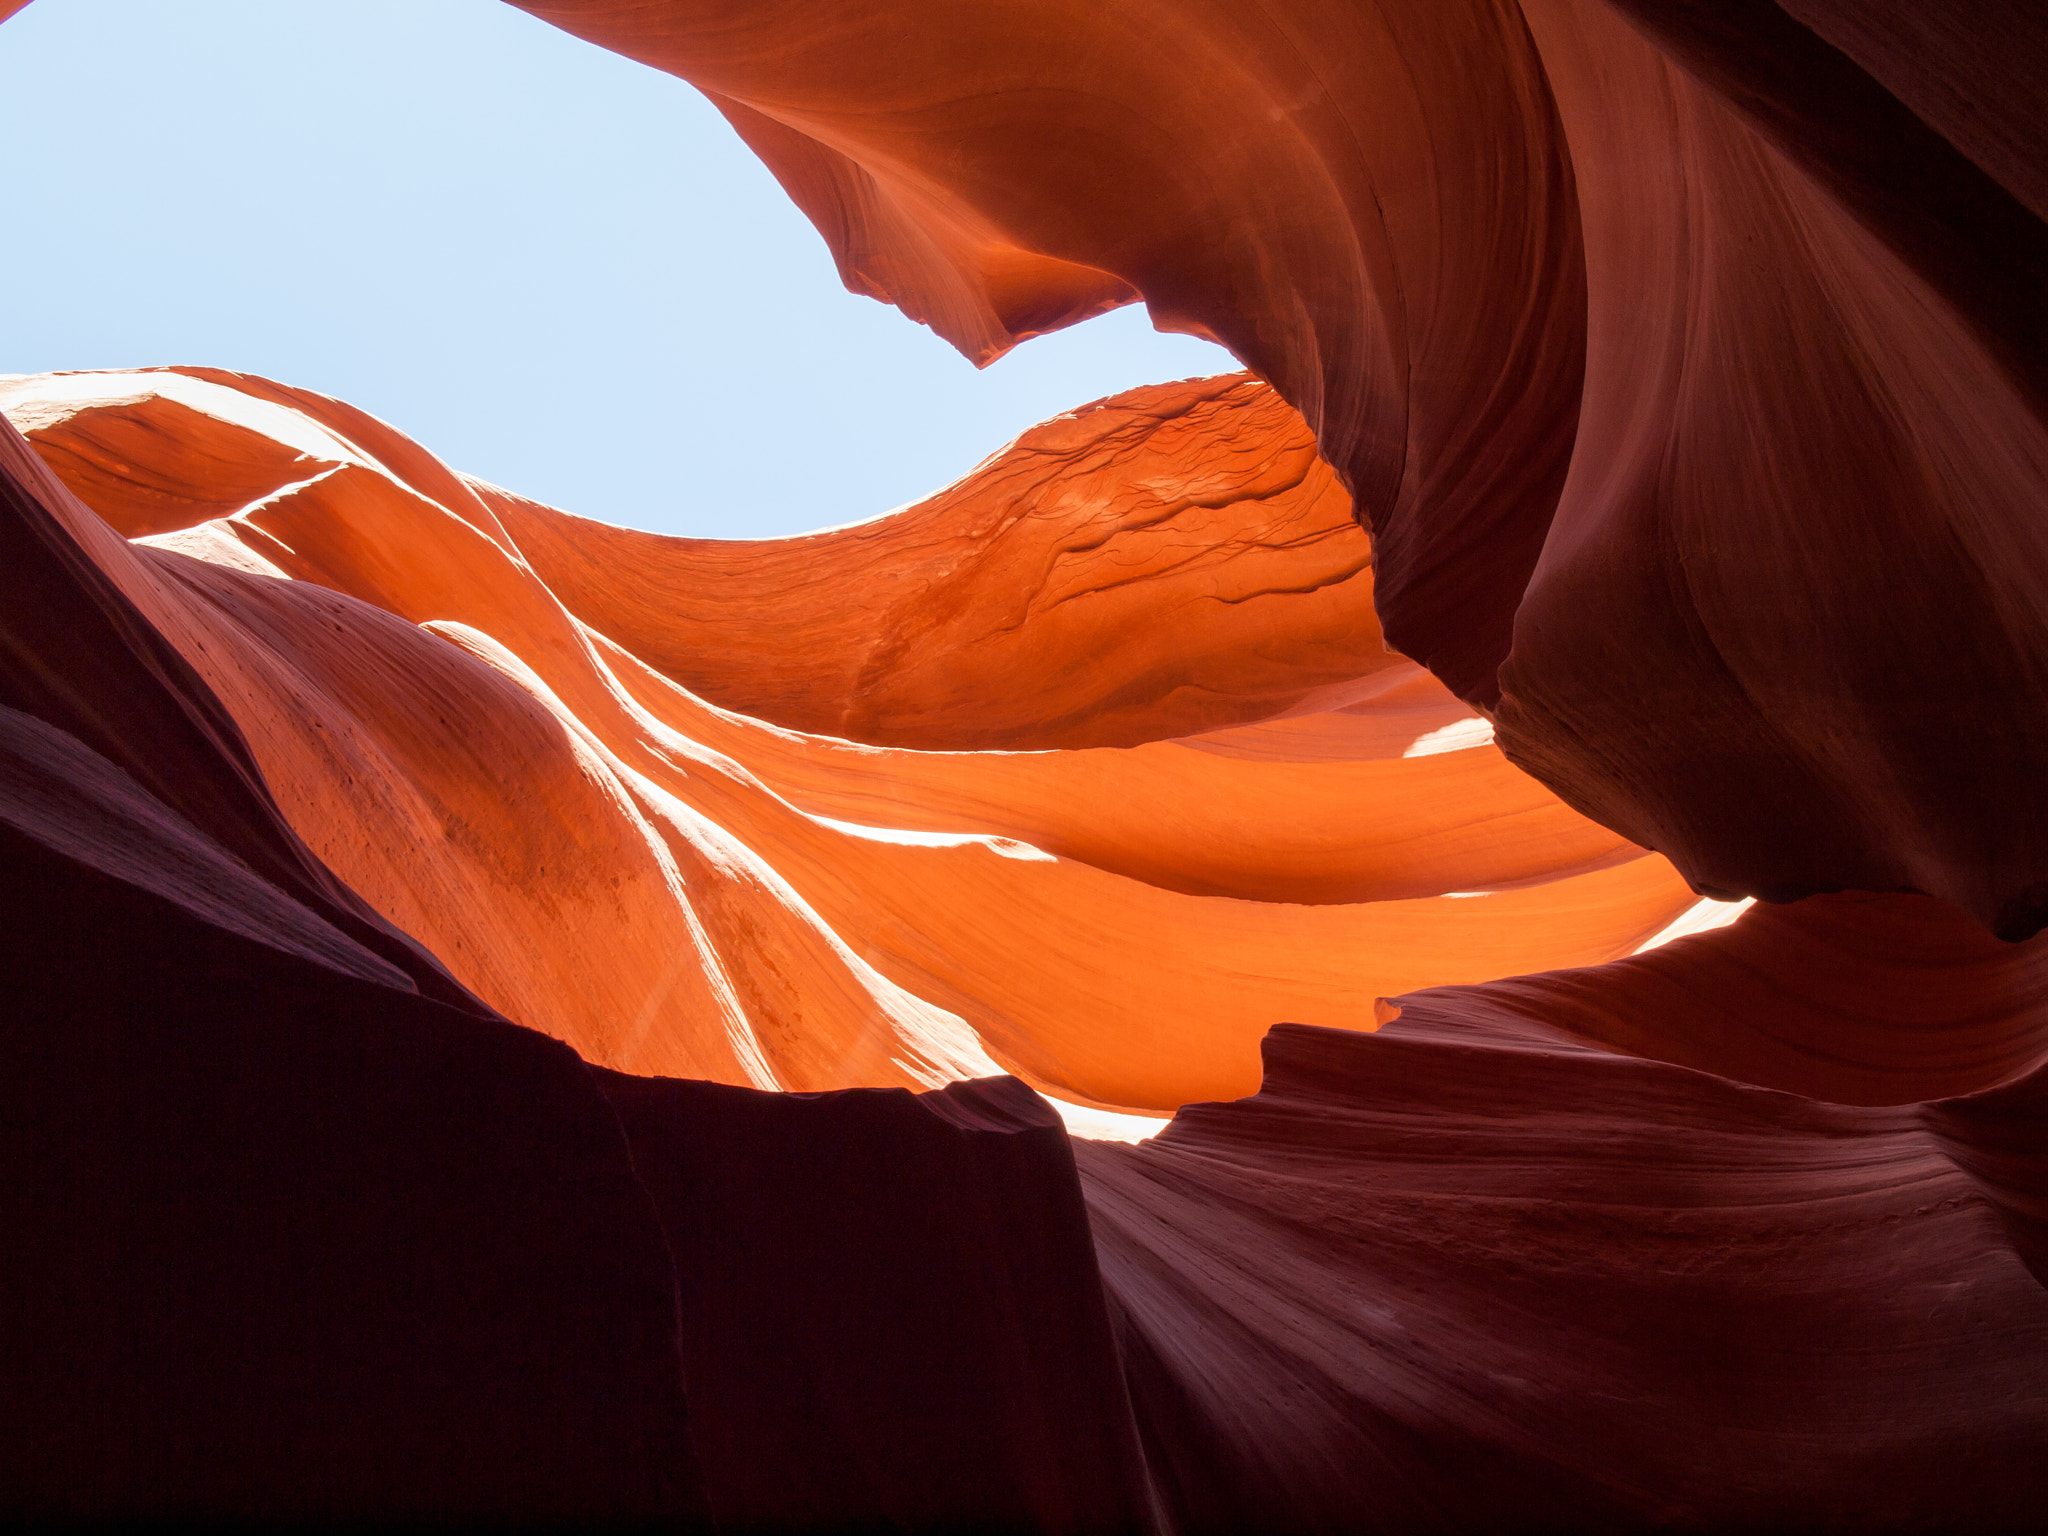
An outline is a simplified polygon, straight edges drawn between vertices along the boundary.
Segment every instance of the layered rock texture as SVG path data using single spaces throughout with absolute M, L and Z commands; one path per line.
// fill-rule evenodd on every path
M 613 529 L 461 475 L 395 428 L 313 391 L 217 369 L 167 368 L 0 379 L 0 876 L 11 946 L 5 1053 L 7 1506 L 15 1512 L 654 1519 L 689 1525 L 1203 1531 L 2027 1525 L 2048 1489 L 2048 996 L 2048 544 L 2048 143 L 2031 101 L 2048 34 L 2025 8 L 1574 0 L 1344 4 L 551 0 L 522 8 L 704 88 L 821 229 L 849 286 L 895 304 L 978 360 L 1122 302 L 1228 344 L 1252 371 L 1139 389 L 1043 423 L 922 504 L 802 539 L 720 544 Z
M 96 563 L 189 663 L 237 724 L 281 816 L 324 866 L 490 1006 L 611 1068 L 785 1089 L 934 1085 L 1002 1070 L 1086 1104 L 1153 1112 L 1257 1090 L 1259 1038 L 1276 1018 L 1369 1029 L 1382 995 L 1628 955 L 1699 903 L 1668 863 L 1574 813 L 1504 761 L 1483 719 L 1382 644 L 1373 619 L 1371 547 L 1294 413 L 1242 374 L 1140 390 L 1047 423 L 926 504 L 839 532 L 765 544 L 686 541 L 591 524 L 457 476 L 404 436 L 336 402 L 255 379 L 197 370 L 47 376 L 0 385 L 0 402 L 41 458 L 42 492 Z

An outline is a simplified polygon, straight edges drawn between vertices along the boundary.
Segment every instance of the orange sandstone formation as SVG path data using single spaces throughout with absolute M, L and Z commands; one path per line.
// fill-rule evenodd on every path
M 1382 649 L 1372 608 L 1371 545 L 1297 415 L 1256 381 L 1230 375 L 1101 401 L 1036 427 L 960 483 L 899 514 L 805 538 L 767 541 L 679 540 L 567 517 L 502 493 L 483 493 L 540 577 L 582 621 L 713 704 L 809 732 L 922 750 L 1126 746 L 1329 704 L 1400 661 Z
M 1506 751 L 1580 810 L 1667 854 L 1701 890 L 1785 900 L 1814 890 L 1916 888 L 1949 899 L 2010 938 L 2048 922 L 2048 830 L 2031 787 L 2047 775 L 2048 564 L 2035 511 L 2048 495 L 2048 237 L 2039 214 L 2038 131 L 2006 82 L 2028 79 L 2048 40 L 2019 6 L 1934 29 L 1912 4 L 1701 7 L 1677 1 L 1297 0 L 1264 8 L 1170 0 L 1107 8 L 1075 0 L 871 7 L 821 0 L 654 6 L 617 0 L 526 0 L 524 10 L 694 81 L 721 103 L 825 234 L 854 286 L 888 296 L 975 356 L 1109 301 L 1115 278 L 1146 299 L 1158 324 L 1217 336 L 1302 412 L 1374 534 L 1378 612 L 1391 644 L 1497 715 Z
M 1242 378 L 1157 387 L 1048 423 L 931 503 L 849 530 L 761 546 L 708 544 L 602 528 L 461 480 L 389 428 L 307 393 L 200 369 L 17 379 L 0 398 L 54 470 L 141 543 L 101 547 L 236 715 L 292 827 L 357 892 L 499 1010 L 618 1068 L 789 1089 L 933 1084 L 1007 1068 L 1080 1102 L 1155 1112 L 1257 1088 L 1256 1042 L 1276 1016 L 1370 1029 L 1380 995 L 1626 955 L 1695 902 L 1668 866 L 1576 816 L 1502 761 L 1482 721 L 1380 646 L 1371 622 L 1369 546 L 1319 475 L 1292 415 Z M 706 693 L 836 725 L 873 692 L 960 702 L 923 743 L 907 703 L 882 748 L 793 730 L 716 707 L 679 684 L 678 671 Z M 1076 735 L 1089 698 L 1108 699 L 1098 731 L 1172 733 L 1129 750 L 927 751 L 988 735 L 1013 746 Z M 1174 454 L 1189 480 L 1163 508 L 1153 492 Z M 1254 709 L 1287 718 L 1201 731 Z M 1016 674 L 1050 680 L 1036 696 L 1006 686 Z M 564 568 L 576 611 L 543 576 Z M 762 552 L 754 570 L 734 573 L 735 549 Z M 247 494 L 229 516 L 212 495 Z
M 522 8 L 704 87 L 821 229 L 850 287 L 897 304 L 977 360 L 1121 302 L 1230 345 L 1255 373 L 1153 386 L 1048 421 L 923 504 L 806 538 L 726 545 L 606 528 L 459 475 L 394 429 L 328 397 L 223 370 L 177 368 L 0 379 L 0 891 L 12 952 L 0 1059 L 7 1507 L 26 1513 L 618 1518 L 755 1526 L 1282 1531 L 1808 1525 L 2024 1527 L 2048 1492 L 2048 941 L 2043 493 L 2048 475 L 2048 145 L 2029 94 L 2048 36 L 2024 7 L 1675 0 L 847 3 L 843 0 L 538 0 Z

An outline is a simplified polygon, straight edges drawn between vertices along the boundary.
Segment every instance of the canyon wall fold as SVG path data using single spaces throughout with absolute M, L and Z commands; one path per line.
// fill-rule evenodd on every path
M 1507 753 L 1579 810 L 1670 857 L 1701 891 L 1778 900 L 1837 889 L 1922 889 L 2012 938 L 2048 922 L 2048 827 L 2029 788 L 2048 770 L 2048 562 L 2037 511 L 2048 494 L 2048 231 L 2041 223 L 2037 132 L 2009 84 L 2039 74 L 2048 38 L 2021 7 L 1997 6 L 1944 26 L 1912 4 L 1701 7 L 1674 0 L 1529 0 L 1528 4 L 1183 3 L 861 7 L 825 0 L 665 8 L 603 0 L 537 0 L 521 8 L 711 92 L 815 220 L 856 290 L 889 298 L 982 361 L 995 343 L 945 322 L 946 307 L 1032 308 L 1035 326 L 1092 312 L 1121 278 L 1166 327 L 1216 336 L 1300 410 L 1375 537 L 1376 603 L 1388 642 L 1496 716 Z M 930 255 L 971 225 L 985 260 Z
M 690 1521 L 1132 1530 L 1708 1526 L 1786 1512 L 1910 1525 L 1946 1512 L 1997 1521 L 2036 1496 L 2048 1226 L 2039 1125 L 2048 940 L 2008 945 L 1930 896 L 1845 894 L 1779 907 L 1697 902 L 1668 865 L 1579 818 L 1501 760 L 1485 720 L 1375 641 L 1370 549 L 1303 454 L 1298 420 L 1235 376 L 1145 389 L 1037 428 L 964 482 L 901 514 L 779 545 L 698 544 L 593 525 L 456 475 L 390 428 L 309 392 L 203 369 L 14 378 L 1 385 L 17 602 L 8 638 L 10 905 L 29 957 L 11 1026 L 23 1166 L 69 1168 L 20 1219 L 37 1238 L 23 1343 L 96 1329 L 116 1352 L 31 1393 L 34 1509 L 604 1509 Z M 480 1254 L 541 1247 L 443 1316 L 400 1326 L 380 1290 L 446 1271 L 408 1222 L 442 1223 Z M 418 1097 L 441 1072 L 475 1082 L 502 1126 L 556 1125 L 502 1172 Z M 596 1177 L 615 1225 L 563 1256 L 511 1220 L 556 1222 L 539 1189 Z M 314 1323 L 288 1292 L 329 1241 L 370 1242 L 389 1271 L 337 1271 L 346 1321 Z M 232 1356 L 244 1404 L 297 1403 L 176 1423 L 190 1362 Z M 338 1387 L 303 1381 L 234 1338 L 243 1307 L 277 1313 L 276 1349 L 350 1364 Z M 223 1261 L 223 1212 L 267 1207 L 235 1282 L 175 1278 Z M 390 1126 L 377 1170 L 340 1175 L 333 1116 Z M 1073 745 L 1081 698 L 1125 735 L 1190 730 L 1127 746 Z M 609 1280 L 544 1278 L 536 1261 L 640 1275 L 630 1306 Z M 488 1191 L 426 1173 L 444 1136 Z M 445 1374 L 428 1388 L 395 1356 L 425 1336 Z M 1306 1000 L 1345 1027 L 1267 1029 Z M 392 1432 L 341 1444 L 333 1425 L 382 1412 Z M 137 1232 L 129 1191 L 177 1180 Z M 1001 1065 L 1055 1094 L 1068 1132 Z M 400 1461 L 423 1434 L 456 1459 Z
M 1136 389 L 1040 423 L 954 485 L 892 514 L 786 541 L 676 539 L 592 522 L 457 472 L 396 428 L 318 392 L 216 368 L 0 376 L 0 890 L 10 985 L 1 1016 L 0 1508 L 31 1517 L 615 1519 L 683 1525 L 1150 1531 L 2031 1527 L 2048 1485 L 2048 773 L 2045 143 L 2031 93 L 2048 35 L 2027 8 L 1653 0 L 847 3 L 843 0 L 538 0 L 521 8 L 702 87 L 820 229 L 849 288 L 898 305 L 976 361 L 1124 302 L 1229 345 L 1252 371 Z
M 15 379 L 0 396 L 49 466 L 108 521 L 53 487 L 50 495 L 226 704 L 295 832 L 357 893 L 495 1008 L 617 1068 L 770 1087 L 929 1086 L 1006 1068 L 1081 1104 L 1156 1112 L 1257 1087 L 1257 1040 L 1276 1016 L 1370 1029 L 1380 995 L 1626 955 L 1696 903 L 1668 865 L 1581 819 L 1503 761 L 1482 720 L 1377 642 L 1371 552 L 1287 407 L 1240 376 L 1143 389 L 1037 427 L 962 483 L 907 511 L 834 533 L 740 545 L 642 535 L 573 518 L 457 476 L 391 428 L 308 392 L 202 369 Z
M 1265 1084 L 1256 1098 L 1188 1110 L 1144 1146 L 1076 1146 L 1147 1454 L 1175 1530 L 1696 1529 L 1835 1522 L 1868 1529 L 2018 1528 L 2042 1481 L 2036 1454 L 2048 1409 L 2039 1379 L 2048 1297 L 2021 1252 L 2038 1237 L 2009 1227 L 1971 1165 L 1990 1138 L 1978 1133 L 1958 1156 L 1941 1118 L 1971 1123 L 1978 1110 L 1854 1109 L 1749 1087 L 1713 1075 L 1586 1049 L 1524 1023 L 1480 987 L 1403 999 L 1403 1018 L 1364 1038 L 1283 1026 L 1267 1038 Z

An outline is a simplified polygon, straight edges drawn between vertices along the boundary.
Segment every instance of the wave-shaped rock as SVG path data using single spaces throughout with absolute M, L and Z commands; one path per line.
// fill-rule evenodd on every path
M 1153 386 L 1045 422 L 924 503 L 808 538 L 728 544 L 610 529 L 461 476 L 392 427 L 309 390 L 181 367 L 0 379 L 0 899 L 11 947 L 1 1034 L 3 1505 L 18 1514 L 630 1518 L 687 1524 L 1199 1530 L 2028 1525 L 2048 1488 L 2048 1116 L 2042 682 L 2043 145 L 2024 85 L 2048 40 L 2024 8 L 1565 0 L 847 6 L 551 0 L 524 8 L 706 88 L 828 238 L 849 286 L 895 303 L 978 359 L 1121 302 L 1230 345 L 1255 373 Z
M 2048 37 L 2020 6 L 1937 27 L 1916 6 L 1748 5 L 1716 15 L 1674 0 L 1334 4 L 1303 0 L 1255 11 L 1161 0 L 1132 9 L 1083 4 L 851 7 L 833 0 L 653 7 L 589 0 L 530 0 L 524 10 L 695 82 L 721 103 L 827 237 L 854 287 L 892 299 L 975 357 L 1133 291 L 1164 326 L 1218 337 L 1300 410 L 1374 535 L 1377 607 L 1389 642 L 1496 715 L 1508 754 L 1581 810 L 1666 854 L 1703 891 L 1778 899 L 1841 888 L 1927 890 L 2014 938 L 2048 921 L 2048 831 L 2030 787 L 2048 773 L 2044 560 L 2037 509 L 2048 494 L 2048 234 L 2039 217 L 2039 134 L 2013 84 L 2039 71 Z
M 2042 1490 L 2037 1450 L 2048 1416 L 2037 1367 L 2048 1341 L 2048 1299 L 1976 1177 L 1926 1110 L 1843 1108 L 1669 1065 L 1573 1047 L 1472 988 L 1466 997 L 1424 994 L 1374 1037 L 1281 1027 L 1267 1038 L 1265 1087 L 1245 1102 L 1191 1108 L 1148 1144 L 1076 1148 L 1148 1457 L 1176 1530 L 1633 1529 L 1831 1523 L 1864 1528 L 2008 1528 Z
M 1474 715 L 1381 645 L 1369 619 L 1369 545 L 1313 475 L 1298 421 L 1259 387 L 1236 378 L 1154 387 L 1041 427 L 932 502 L 842 533 L 735 547 L 606 529 L 462 480 L 400 435 L 334 402 L 238 376 L 170 370 L 15 380 L 5 399 L 50 465 L 141 542 L 98 548 L 233 713 L 292 827 L 348 885 L 494 1007 L 614 1067 L 778 1088 L 931 1085 L 1006 1068 L 1088 1104 L 1153 1111 L 1255 1089 L 1257 1039 L 1277 1015 L 1366 1029 L 1383 994 L 1625 955 L 1694 903 L 1669 866 L 1575 815 L 1506 764 Z M 874 693 L 961 701 L 936 741 L 1068 737 L 1088 700 L 1131 699 L 1127 718 L 1103 707 L 1101 731 L 1181 733 L 1128 750 L 938 752 L 810 734 L 720 708 L 681 684 L 731 701 L 837 723 Z M 1194 486 L 1162 504 L 1151 488 L 1181 459 Z M 947 618 L 959 633 L 918 634 L 906 611 Z M 1036 699 L 1007 686 L 1016 672 L 1053 679 Z M 541 574 L 566 569 L 574 612 Z M 919 735 L 908 709 L 877 736 Z M 250 499 L 213 518 L 225 486 Z M 897 681 L 866 685 L 896 655 Z

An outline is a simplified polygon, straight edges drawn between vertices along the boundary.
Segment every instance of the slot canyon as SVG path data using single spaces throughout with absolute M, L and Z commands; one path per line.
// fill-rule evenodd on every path
M 0 1506 L 18 1518 L 430 1519 L 754 1529 L 1206 1532 L 2033 1528 L 2048 1503 L 2048 106 L 2048 9 L 2013 0 L 511 0 L 518 10 L 704 93 L 825 240 L 843 282 L 982 364 L 1123 305 L 1228 349 L 1242 369 L 1073 403 L 922 501 L 800 537 L 727 541 L 614 527 L 463 472 L 396 423 L 289 380 L 192 365 L 0 375 L 0 891 L 4 891 L 5 1444 Z

